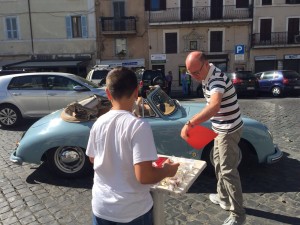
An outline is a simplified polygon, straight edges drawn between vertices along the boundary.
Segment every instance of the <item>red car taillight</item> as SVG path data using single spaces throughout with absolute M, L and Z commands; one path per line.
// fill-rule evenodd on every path
M 143 81 L 140 81 L 139 86 L 142 87 L 143 87 Z
M 283 84 L 288 84 L 289 82 L 289 80 L 285 78 L 283 80 Z
M 233 84 L 240 84 L 244 82 L 242 80 L 238 78 L 235 78 L 232 80 Z

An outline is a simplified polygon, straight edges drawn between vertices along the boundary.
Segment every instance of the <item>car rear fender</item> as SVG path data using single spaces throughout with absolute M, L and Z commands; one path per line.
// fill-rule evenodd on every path
M 254 120 L 247 118 L 245 122 L 247 124 L 243 129 L 243 133 L 241 138 L 247 141 L 255 150 L 258 158 L 258 162 L 261 163 L 267 163 L 267 157 L 275 153 L 275 149 L 272 136 L 271 135 L 266 126 Z

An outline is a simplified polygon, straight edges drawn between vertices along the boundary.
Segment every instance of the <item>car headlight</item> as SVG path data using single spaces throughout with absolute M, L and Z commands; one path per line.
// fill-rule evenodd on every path
M 20 139 L 19 140 L 18 142 L 17 140 L 16 147 L 18 147 L 20 142 L 25 135 L 26 134 L 26 130 L 25 132 L 23 132 Z

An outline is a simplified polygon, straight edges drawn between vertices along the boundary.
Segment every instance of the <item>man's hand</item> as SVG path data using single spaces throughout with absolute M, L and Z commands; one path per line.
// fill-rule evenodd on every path
M 194 125 L 203 123 L 204 122 L 208 120 L 212 117 L 216 115 L 220 109 L 221 102 L 222 100 L 223 94 L 217 92 L 213 94 L 212 93 L 210 103 L 207 105 L 205 107 L 202 111 L 195 115 L 194 115 L 192 119 L 190 119 L 190 123 L 184 125 L 181 131 L 181 137 L 186 141 L 188 137 L 188 132 Z

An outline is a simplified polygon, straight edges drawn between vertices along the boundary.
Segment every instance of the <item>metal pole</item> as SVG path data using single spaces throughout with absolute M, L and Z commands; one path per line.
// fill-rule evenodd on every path
M 33 35 L 32 22 L 31 13 L 31 9 L 30 0 L 28 0 L 28 7 L 29 21 L 30 27 L 31 43 L 31 47 L 32 55 L 34 55 L 34 50 Z

